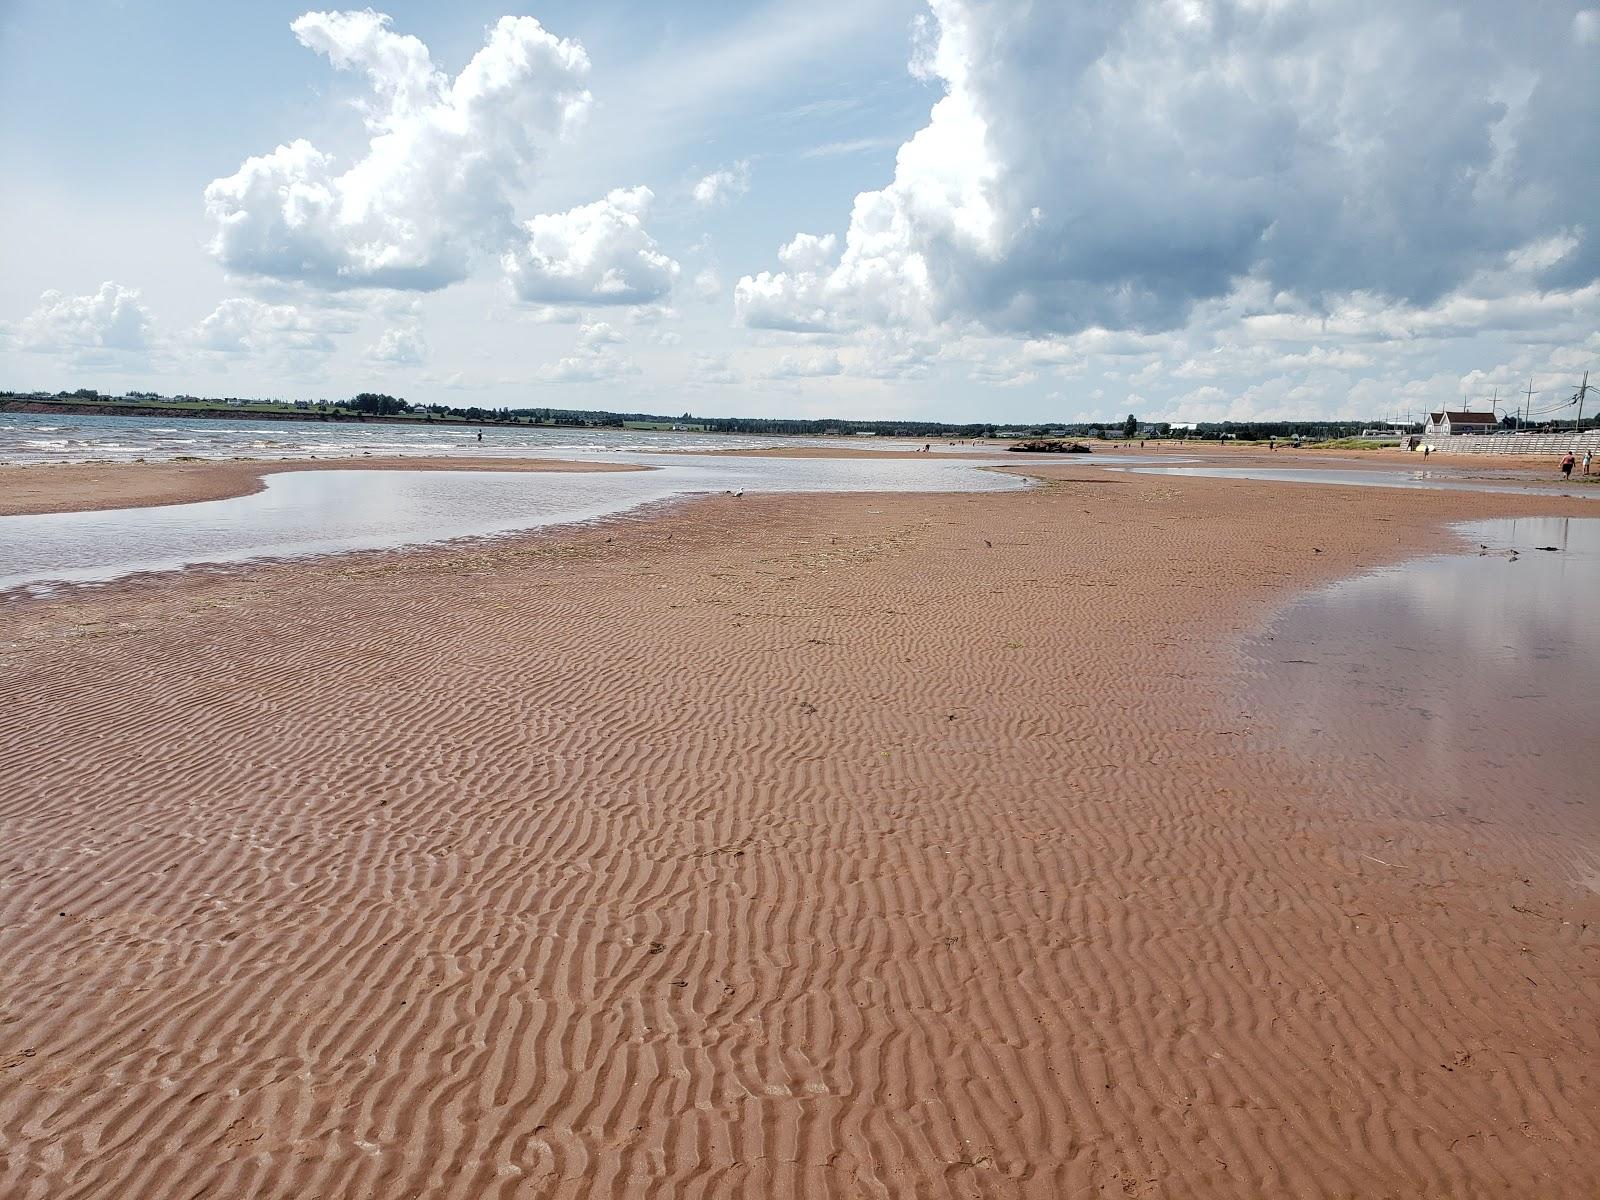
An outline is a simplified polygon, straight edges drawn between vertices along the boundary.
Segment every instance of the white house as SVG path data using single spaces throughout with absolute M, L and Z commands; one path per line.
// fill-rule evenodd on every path
M 1429 412 L 1424 433 L 1435 435 L 1450 435 L 1470 433 L 1490 433 L 1498 430 L 1499 423 L 1493 412 L 1450 411 Z

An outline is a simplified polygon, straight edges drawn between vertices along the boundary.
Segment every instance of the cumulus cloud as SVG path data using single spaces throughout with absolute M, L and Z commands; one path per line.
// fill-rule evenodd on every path
M 552 363 L 544 364 L 536 373 L 541 381 L 553 383 L 586 383 L 605 382 L 642 373 L 637 364 L 619 349 L 627 340 L 611 324 L 602 321 L 581 325 L 573 352 Z
M 153 319 L 138 291 L 107 280 L 92 294 L 69 296 L 53 290 L 43 293 L 37 306 L 17 327 L 14 337 L 23 349 L 41 353 L 56 354 L 86 362 L 131 356 L 151 349 Z
M 769 379 L 815 378 L 840 375 L 845 370 L 837 354 L 830 352 L 812 354 L 783 354 L 766 374 Z
M 485 45 L 453 79 L 435 67 L 426 46 L 414 37 L 395 33 L 387 16 L 368 10 L 360 12 L 308 12 L 290 26 L 302 45 L 326 56 L 337 69 L 364 73 L 372 97 L 362 108 L 371 138 L 364 154 L 347 169 L 303 138 L 246 160 L 235 174 L 214 181 L 204 190 L 207 215 L 215 228 L 209 249 L 226 268 L 242 274 L 304 281 L 324 289 L 369 286 L 431 290 L 465 278 L 478 254 L 499 252 L 516 233 L 511 197 L 529 178 L 547 148 L 568 134 L 589 107 L 588 58 L 580 44 L 555 37 L 531 17 L 502 17 L 489 31 Z
M 730 202 L 747 193 L 750 185 L 750 172 L 748 160 L 742 160 L 729 166 L 721 168 L 701 178 L 692 189 L 693 200 L 698 206 L 709 207 Z
M 735 289 L 736 306 L 742 320 L 749 327 L 797 332 L 823 332 L 850 328 L 855 322 L 850 313 L 856 311 L 843 278 L 835 278 L 831 266 L 838 243 L 834 234 L 821 236 L 801 233 L 779 250 L 778 257 L 786 270 L 776 274 L 767 272 L 741 278 Z
M 1600 76 L 1583 57 L 1592 22 L 1574 4 L 1506 5 L 1494 0 L 1426 0 L 1386 7 L 1350 0 L 1307 5 L 1238 0 L 1132 0 L 1125 4 L 1024 4 L 1011 0 L 929 0 L 933 16 L 912 68 L 944 89 L 925 126 L 899 149 L 892 181 L 856 197 L 842 243 L 804 234 L 784 247 L 782 269 L 744 277 L 734 293 L 741 319 L 752 327 L 802 331 L 965 324 L 1016 333 L 1176 329 L 1202 301 L 1228 295 L 1243 278 L 1298 295 L 1309 305 L 1357 292 L 1426 307 L 1515 248 L 1567 231 L 1579 244 L 1538 279 L 1542 286 L 1578 286 L 1600 276 L 1600 233 L 1590 232 L 1593 164 L 1600 158 Z
M 274 305 L 250 298 L 231 298 L 224 300 L 193 329 L 189 342 L 198 350 L 224 355 L 294 354 L 319 356 L 332 353 L 336 347 L 331 334 L 349 331 L 349 318 L 341 314 L 308 315 L 293 305 Z
M 420 326 L 413 324 L 402 324 L 385 329 L 374 344 L 367 348 L 366 358 L 372 362 L 396 365 L 416 365 L 426 361 L 428 354 L 428 345 Z
M 721 278 L 714 267 L 706 267 L 696 273 L 693 279 L 693 291 L 698 298 L 708 301 L 718 299 L 723 293 L 723 284 Z
M 523 242 L 502 256 L 502 266 L 518 300 L 543 305 L 644 305 L 667 296 L 681 268 L 663 252 L 642 224 L 654 196 L 648 187 L 614 190 L 601 200 L 559 213 L 543 214 L 525 222 Z
M 691 356 L 688 379 L 691 384 L 721 386 L 729 386 L 743 383 L 743 377 L 731 363 L 726 355 L 704 352 L 696 352 Z

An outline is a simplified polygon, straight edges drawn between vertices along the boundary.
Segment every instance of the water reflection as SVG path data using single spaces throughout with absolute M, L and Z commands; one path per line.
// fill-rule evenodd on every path
M 640 454 L 655 470 L 619 473 L 547 473 L 364 471 L 291 472 L 268 476 L 264 492 L 220 501 L 155 508 L 0 517 L 0 590 L 56 582 L 96 582 L 188 566 L 398 547 L 595 519 L 657 501 L 698 492 L 923 492 L 996 491 L 1026 486 L 1026 481 L 957 460 L 808 460 Z
M 1137 473 L 1313 484 L 1545 495 L 1559 494 L 1583 496 L 1583 492 L 1554 490 L 1550 487 L 1481 481 L 1428 470 L 1412 470 L 1240 467 L 1202 466 L 1112 466 L 1107 469 L 1132 471 Z
M 1260 666 L 1256 710 L 1272 714 L 1273 729 L 1301 753 L 1363 762 L 1374 771 L 1401 772 L 1422 813 L 1463 814 L 1462 818 L 1582 834 L 1600 849 L 1600 785 L 1597 781 L 1596 722 L 1600 717 L 1600 619 L 1593 602 L 1600 593 L 1600 520 L 1538 517 L 1460 525 L 1476 550 L 1408 562 L 1324 589 L 1293 604 L 1250 649 Z

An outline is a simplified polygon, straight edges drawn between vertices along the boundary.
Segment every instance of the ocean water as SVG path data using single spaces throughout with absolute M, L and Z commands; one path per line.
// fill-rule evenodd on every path
M 169 461 L 178 458 L 220 459 L 238 457 L 280 459 L 400 455 L 427 456 L 519 457 L 758 448 L 794 444 L 887 446 L 889 439 L 864 438 L 796 439 L 741 435 L 557 428 L 483 426 L 481 442 L 476 426 L 274 420 L 243 420 L 0 413 L 0 463 Z
M 0 591 L 23 588 L 45 593 L 62 583 L 101 583 L 133 575 L 191 567 L 421 545 L 460 538 L 502 535 L 545 526 L 593 520 L 649 504 L 698 494 L 728 492 L 962 492 L 1010 490 L 1028 486 L 1026 480 L 959 459 L 919 458 L 788 459 L 640 453 L 636 461 L 653 469 L 633 472 L 518 473 L 483 471 L 290 471 L 267 476 L 265 490 L 251 495 L 204 503 L 92 512 L 0 517 Z

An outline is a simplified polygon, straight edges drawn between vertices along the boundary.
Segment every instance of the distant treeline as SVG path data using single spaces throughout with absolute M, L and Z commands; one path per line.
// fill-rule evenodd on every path
M 735 417 L 705 417 L 686 414 L 676 417 L 655 414 L 537 408 L 511 410 L 513 415 L 538 421 L 579 422 L 606 426 L 676 428 L 719 433 L 812 436 L 870 434 L 885 436 L 977 438 L 995 436 L 998 428 L 995 424 L 977 422 L 960 424 L 911 420 L 873 421 L 863 420 Z
M 140 392 L 114 396 L 85 388 L 52 394 L 0 391 L 0 408 L 18 409 L 31 405 L 84 412 L 157 410 L 174 415 L 245 418 L 262 417 L 319 420 L 364 419 L 504 425 L 548 425 L 591 428 L 679 429 L 715 433 L 825 437 L 867 435 L 931 439 L 969 439 L 1003 437 L 1157 438 L 1174 437 L 1251 440 L 1286 439 L 1322 440 L 1353 436 L 1379 422 L 1315 421 L 1200 422 L 1192 428 L 1140 421 L 1132 414 L 1118 421 L 1008 424 L 989 422 L 950 423 L 937 421 L 717 417 L 541 407 L 503 409 L 418 403 L 384 393 L 363 392 L 347 399 L 282 401 L 230 397 L 208 398 Z
M 1064 436 L 1111 437 L 1230 436 L 1242 440 L 1278 438 L 1316 440 L 1352 436 L 1373 425 L 1370 421 L 1303 421 L 1198 423 L 1194 429 L 1175 430 L 1170 422 L 1142 423 L 1131 413 L 1124 421 L 1035 424 L 960 423 L 904 420 L 885 421 L 815 418 L 704 417 L 686 413 L 676 417 L 659 414 L 541 407 L 511 409 L 490 413 L 480 409 L 446 409 L 439 406 L 409 406 L 404 400 L 380 394 L 365 393 L 336 405 L 379 414 L 433 412 L 485 420 L 508 419 L 529 423 L 615 427 L 679 428 L 718 433 L 793 436 L 847 436 L 862 435 L 955 439 Z

